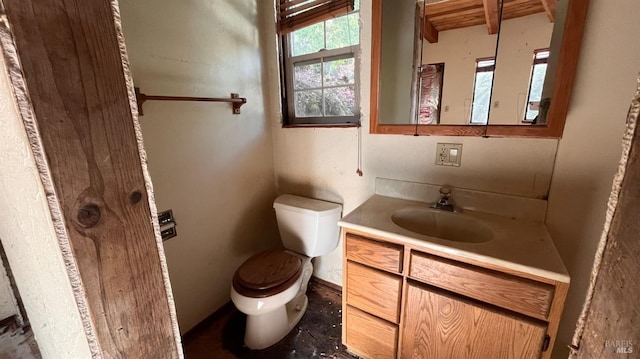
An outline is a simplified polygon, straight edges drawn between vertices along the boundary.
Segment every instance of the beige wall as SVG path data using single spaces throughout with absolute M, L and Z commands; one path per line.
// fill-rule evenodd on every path
M 550 182 L 557 140 L 498 139 L 426 136 L 417 137 L 398 135 L 369 135 L 369 127 L 371 2 L 363 1 L 361 7 L 362 68 L 361 73 L 362 148 L 364 177 L 356 176 L 358 149 L 358 130 L 354 128 L 345 129 L 335 128 L 282 128 L 277 106 L 272 106 L 269 114 L 273 133 L 276 180 L 279 192 L 295 193 L 343 203 L 346 215 L 373 194 L 375 177 L 381 177 L 437 184 L 447 184 L 457 187 L 540 198 L 546 196 Z M 342 255 L 340 246 L 335 252 L 315 260 L 315 275 L 323 279 L 341 284 Z M 450 142 L 463 143 L 461 168 L 435 166 L 435 150 L 437 142 Z M 268 70 L 269 80 L 267 93 L 271 96 L 270 103 L 278 104 L 278 79 L 275 48 L 272 44 L 265 48 L 270 62 Z M 273 8 L 264 3 L 265 22 L 273 18 Z M 275 40 L 273 24 L 263 28 L 269 37 Z
M 228 97 L 231 92 L 237 92 L 249 102 L 242 107 L 242 115 L 233 115 L 229 103 L 149 102 L 144 105 L 144 115 L 140 119 L 159 211 L 171 208 L 176 218 L 178 236 L 164 243 L 181 332 L 187 331 L 228 301 L 232 275 L 244 259 L 261 249 L 279 245 L 271 203 L 275 197 L 271 124 L 266 121 L 262 87 L 262 64 L 256 0 L 195 0 L 187 2 L 168 0 L 120 0 L 124 31 L 135 83 L 147 94 L 189 96 Z
M 613 7 L 610 0 L 591 0 L 577 77 L 564 135 L 559 145 L 550 193 L 546 224 L 572 277 L 572 282 L 559 334 L 556 353 L 558 358 L 566 357 L 566 345 L 570 342 L 577 317 L 581 309 L 588 284 L 596 247 L 600 237 L 605 217 L 606 207 L 613 179 L 621 154 L 621 142 L 627 112 L 636 87 L 636 79 L 640 69 L 640 27 L 638 23 L 640 4 L 637 0 L 618 0 Z
M 22 121 L 17 114 L 9 84 L 4 60 L 0 56 L 0 120 L 3 129 L 0 133 L 0 222 L 0 237 L 4 248 L 36 340 L 43 358 L 90 358 L 89 345 L 85 334 L 50 215 L 50 211 Z

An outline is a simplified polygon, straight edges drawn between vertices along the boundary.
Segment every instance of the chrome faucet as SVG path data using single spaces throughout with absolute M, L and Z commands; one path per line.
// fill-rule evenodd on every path
M 451 188 L 444 186 L 439 189 L 440 194 L 440 198 L 437 202 L 432 205 L 433 208 L 453 212 L 463 212 L 460 208 L 455 206 L 450 200 L 451 192 Z

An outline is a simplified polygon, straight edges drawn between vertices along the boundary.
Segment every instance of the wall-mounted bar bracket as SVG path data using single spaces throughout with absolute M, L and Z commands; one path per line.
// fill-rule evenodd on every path
M 140 116 L 144 116 L 142 105 L 147 101 L 189 101 L 212 102 L 229 102 L 232 104 L 233 114 L 241 114 L 240 107 L 248 102 L 246 98 L 242 98 L 236 93 L 231 93 L 230 98 L 219 98 L 197 97 L 162 96 L 148 95 L 140 92 L 140 88 L 135 87 L 135 93 L 138 106 L 138 111 Z

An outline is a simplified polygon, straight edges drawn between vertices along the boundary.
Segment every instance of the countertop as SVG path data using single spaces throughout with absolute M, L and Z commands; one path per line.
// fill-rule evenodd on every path
M 428 203 L 375 195 L 337 222 L 341 227 L 382 236 L 436 252 L 444 253 L 454 258 L 475 260 L 565 283 L 570 283 L 570 277 L 559 255 L 547 230 L 543 223 L 466 210 L 463 214 L 484 222 L 491 227 L 494 236 L 491 241 L 480 243 L 471 243 L 450 241 L 415 233 L 400 227 L 391 221 L 392 212 L 407 207 L 429 207 Z

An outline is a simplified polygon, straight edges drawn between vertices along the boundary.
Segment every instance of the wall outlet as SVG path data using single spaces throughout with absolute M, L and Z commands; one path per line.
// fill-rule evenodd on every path
M 436 154 L 436 165 L 451 166 L 460 167 L 461 163 L 462 144 L 450 143 L 437 143 Z
M 158 213 L 158 218 L 162 240 L 165 241 L 176 236 L 177 236 L 176 222 L 171 209 Z

